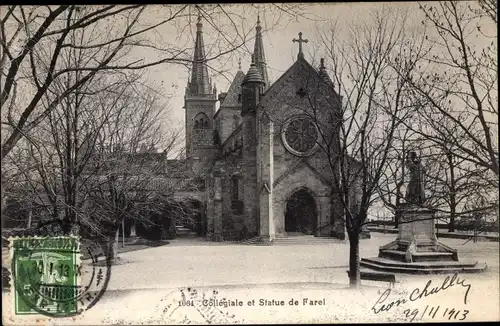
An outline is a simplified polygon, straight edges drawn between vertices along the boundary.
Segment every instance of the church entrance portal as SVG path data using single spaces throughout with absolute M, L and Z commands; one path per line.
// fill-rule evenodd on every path
M 292 233 L 313 234 L 316 228 L 317 220 L 317 211 L 314 197 L 306 189 L 302 189 L 295 192 L 288 200 L 286 204 L 285 219 L 285 230 L 288 234 Z

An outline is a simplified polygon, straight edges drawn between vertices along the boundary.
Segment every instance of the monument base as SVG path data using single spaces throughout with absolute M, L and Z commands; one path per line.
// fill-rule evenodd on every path
M 362 258 L 360 262 L 361 267 L 363 267 L 372 270 L 395 273 L 416 274 L 442 274 L 465 273 L 477 273 L 486 271 L 487 265 L 483 263 L 479 263 L 476 261 L 467 262 L 461 261 L 436 261 L 416 262 L 410 263 L 378 257 L 374 257 L 370 258 Z
M 361 259 L 361 266 L 377 270 L 406 273 L 454 273 L 458 271 L 481 272 L 487 268 L 485 264 L 480 265 L 476 262 L 463 263 L 459 261 L 457 250 L 443 244 L 436 239 L 434 212 L 432 209 L 408 205 L 404 205 L 397 211 L 400 215 L 398 239 L 380 247 L 378 257 L 368 258 Z
M 419 242 L 415 239 L 410 242 L 402 240 L 396 240 L 379 248 L 379 253 L 378 257 L 385 258 L 408 263 L 427 261 L 459 261 L 457 250 L 449 247 L 437 241 L 433 242 Z

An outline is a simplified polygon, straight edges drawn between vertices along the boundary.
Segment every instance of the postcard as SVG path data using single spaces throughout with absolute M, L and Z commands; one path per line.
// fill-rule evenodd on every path
M 499 294 L 497 6 L 490 0 L 474 2 L 317 3 L 1 6 L 2 234 L 2 318 L 5 325 L 114 325 L 384 323 L 499 321 Z

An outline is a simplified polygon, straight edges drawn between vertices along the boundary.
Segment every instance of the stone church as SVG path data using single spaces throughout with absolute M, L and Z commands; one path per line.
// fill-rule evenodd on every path
M 332 186 L 333 170 L 328 160 L 338 157 L 341 97 L 334 91 L 334 85 L 325 69 L 323 59 L 319 68 L 314 68 L 304 57 L 302 50 L 302 33 L 293 41 L 298 43 L 299 52 L 296 60 L 283 75 L 273 82 L 269 80 L 260 21 L 257 21 L 255 42 L 251 65 L 245 74 L 241 69 L 241 64 L 228 90 L 219 94 L 211 82 L 205 57 L 202 22 L 198 18 L 193 64 L 185 95 L 186 165 L 191 177 L 205 180 L 205 191 L 198 197 L 205 208 L 204 221 L 205 235 L 215 241 L 255 238 L 264 242 L 273 241 L 276 237 L 303 234 L 344 239 L 345 233 L 342 205 Z

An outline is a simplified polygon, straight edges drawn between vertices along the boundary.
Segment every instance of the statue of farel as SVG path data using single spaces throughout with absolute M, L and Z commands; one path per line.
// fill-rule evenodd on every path
M 406 193 L 405 199 L 407 203 L 412 204 L 422 205 L 425 201 L 424 182 L 424 168 L 421 163 L 421 159 L 417 158 L 416 152 L 410 151 L 407 157 L 406 163 L 410 172 L 410 180 L 407 188 Z

